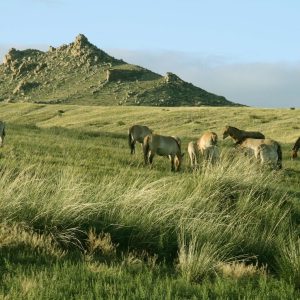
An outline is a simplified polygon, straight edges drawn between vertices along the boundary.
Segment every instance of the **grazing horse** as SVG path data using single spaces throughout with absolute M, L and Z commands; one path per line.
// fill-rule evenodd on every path
M 131 154 L 135 153 L 135 146 L 136 142 L 138 142 L 142 144 L 145 137 L 146 136 L 152 133 L 152 130 L 147 127 L 148 126 L 138 125 L 134 125 L 128 129 L 128 138 L 129 146 L 131 150 Z
M 230 126 L 226 126 L 223 132 L 223 139 L 227 138 L 229 136 L 234 140 L 236 145 L 242 143 L 242 141 L 246 139 L 246 138 L 261 139 L 265 139 L 265 137 L 262 133 L 258 132 L 254 132 L 241 130 L 235 127 Z
M 279 169 L 283 168 L 282 167 L 282 152 L 280 144 L 278 142 L 271 139 L 262 139 L 246 138 L 240 145 L 241 148 L 251 149 L 254 153 L 255 158 L 260 159 L 262 164 L 267 163 L 271 163 Z
M 197 164 L 197 156 L 198 154 L 197 143 L 193 141 L 191 141 L 190 143 L 189 141 L 188 148 L 188 153 L 190 158 L 191 166 L 193 169 Z
M 5 126 L 4 122 L 0 121 L 0 147 L 3 147 L 5 134 Z
M 216 133 L 209 131 L 207 132 L 206 132 L 198 139 L 197 143 L 197 147 L 198 149 L 201 153 L 205 161 L 206 160 L 211 160 L 211 162 L 215 162 L 218 157 L 218 151 L 217 144 L 218 138 Z
M 297 153 L 300 148 L 300 136 L 296 141 L 292 149 L 292 156 L 291 154 L 292 159 L 298 158 L 297 157 Z
M 165 156 L 170 158 L 171 164 L 171 171 L 179 171 L 182 161 L 184 155 L 181 151 L 181 147 L 179 142 L 177 138 L 170 136 L 165 136 L 154 134 L 150 134 L 145 137 L 143 144 L 144 158 L 145 164 L 152 164 L 153 158 L 156 154 L 160 156 Z

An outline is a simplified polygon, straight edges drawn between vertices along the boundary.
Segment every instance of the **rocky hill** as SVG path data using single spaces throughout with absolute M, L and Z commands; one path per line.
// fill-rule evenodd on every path
M 31 49 L 21 51 L 13 48 L 5 55 L 3 63 L 0 67 L 0 101 L 11 102 L 25 101 L 39 103 L 65 103 L 87 105 L 140 105 L 163 106 L 226 106 L 237 105 L 224 97 L 215 95 L 184 81 L 174 74 L 168 73 L 162 76 L 144 68 L 124 62 L 109 55 L 90 43 L 84 35 L 79 34 L 74 41 L 68 45 L 63 45 L 57 48 L 50 46 L 47 52 Z

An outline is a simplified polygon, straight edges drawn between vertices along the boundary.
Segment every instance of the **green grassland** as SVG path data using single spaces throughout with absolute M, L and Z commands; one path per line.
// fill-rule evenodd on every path
M 0 120 L 5 120 L 7 128 L 5 144 L 0 153 L 0 298 L 9 299 L 205 299 L 209 298 L 232 299 L 295 299 L 300 297 L 300 160 L 290 160 L 290 148 L 300 133 L 300 116 L 298 110 L 215 107 L 188 108 L 99 106 L 55 105 L 18 103 L 0 104 Z M 135 155 L 130 155 L 127 139 L 127 129 L 134 124 L 146 124 L 159 134 L 180 136 L 185 153 L 189 141 L 197 139 L 205 130 L 213 130 L 218 134 L 221 159 L 215 166 L 200 165 L 199 170 L 191 171 L 186 153 L 182 170 L 178 173 L 170 173 L 170 162 L 164 157 L 155 157 L 153 167 L 144 166 L 142 152 L 139 144 Z M 283 150 L 283 169 L 277 172 L 261 166 L 235 150 L 231 140 L 221 140 L 222 130 L 226 124 L 249 130 L 258 130 L 281 143 Z

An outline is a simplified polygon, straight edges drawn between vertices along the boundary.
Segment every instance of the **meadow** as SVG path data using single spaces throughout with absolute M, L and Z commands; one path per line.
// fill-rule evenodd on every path
M 161 107 L 103 107 L 67 105 L 43 105 L 23 103 L 0 104 L 0 119 L 5 121 L 7 127 L 5 145 L 0 151 L 0 298 L 9 299 L 204 299 L 210 298 L 233 299 L 295 299 L 300 297 L 300 160 L 290 160 L 290 150 L 293 143 L 300 134 L 300 111 L 285 109 L 263 109 L 240 107 L 165 108 Z M 127 138 L 127 129 L 134 124 L 145 124 L 160 134 L 180 136 L 186 156 L 180 173 L 171 173 L 169 160 L 155 156 L 153 167 L 144 166 L 141 147 L 137 144 L 136 155 L 130 155 Z M 283 150 L 283 170 L 275 171 L 262 167 L 235 150 L 230 139 L 221 140 L 224 125 L 230 125 L 249 130 L 258 130 L 281 143 Z M 196 172 L 190 169 L 186 148 L 189 141 L 197 139 L 206 130 L 213 130 L 218 134 L 221 159 L 215 166 L 201 166 Z

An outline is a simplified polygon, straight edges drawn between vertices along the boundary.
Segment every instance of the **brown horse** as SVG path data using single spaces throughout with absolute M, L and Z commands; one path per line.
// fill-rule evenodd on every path
M 282 152 L 280 144 L 278 142 L 271 139 L 261 139 L 247 138 L 242 142 L 240 143 L 240 147 L 252 150 L 255 157 L 255 158 L 260 159 L 262 164 L 266 163 L 270 163 L 274 165 L 274 168 L 276 165 L 278 169 L 282 169 Z
M 300 148 L 300 136 L 296 141 L 292 149 L 292 156 L 291 154 L 292 159 L 298 158 L 297 157 L 297 153 Z
M 143 144 L 144 158 L 145 164 L 152 164 L 154 156 L 156 155 L 169 157 L 171 164 L 171 171 L 179 171 L 182 161 L 184 155 L 181 151 L 181 147 L 179 141 L 178 143 L 178 139 L 171 136 L 165 136 L 154 134 L 150 134 L 145 137 Z
M 3 147 L 5 134 L 5 126 L 4 122 L 0 121 L 0 147 Z
M 128 129 L 128 138 L 129 146 L 131 150 L 131 154 L 135 153 L 135 146 L 136 142 L 138 142 L 142 144 L 145 137 L 146 136 L 152 133 L 152 130 L 147 127 L 148 126 L 140 125 L 134 125 Z
M 236 145 L 242 143 L 242 141 L 246 139 L 246 138 L 261 139 L 265 139 L 265 137 L 261 132 L 257 132 L 247 131 L 241 130 L 235 127 L 230 126 L 226 126 L 223 132 L 223 139 L 227 138 L 229 136 L 234 140 Z
M 218 138 L 217 134 L 215 132 L 207 131 L 209 132 L 205 132 L 198 140 L 197 143 L 197 147 L 198 149 L 201 153 L 205 161 L 206 160 L 211 160 L 211 162 L 215 162 L 218 157 L 218 150 L 217 146 Z

